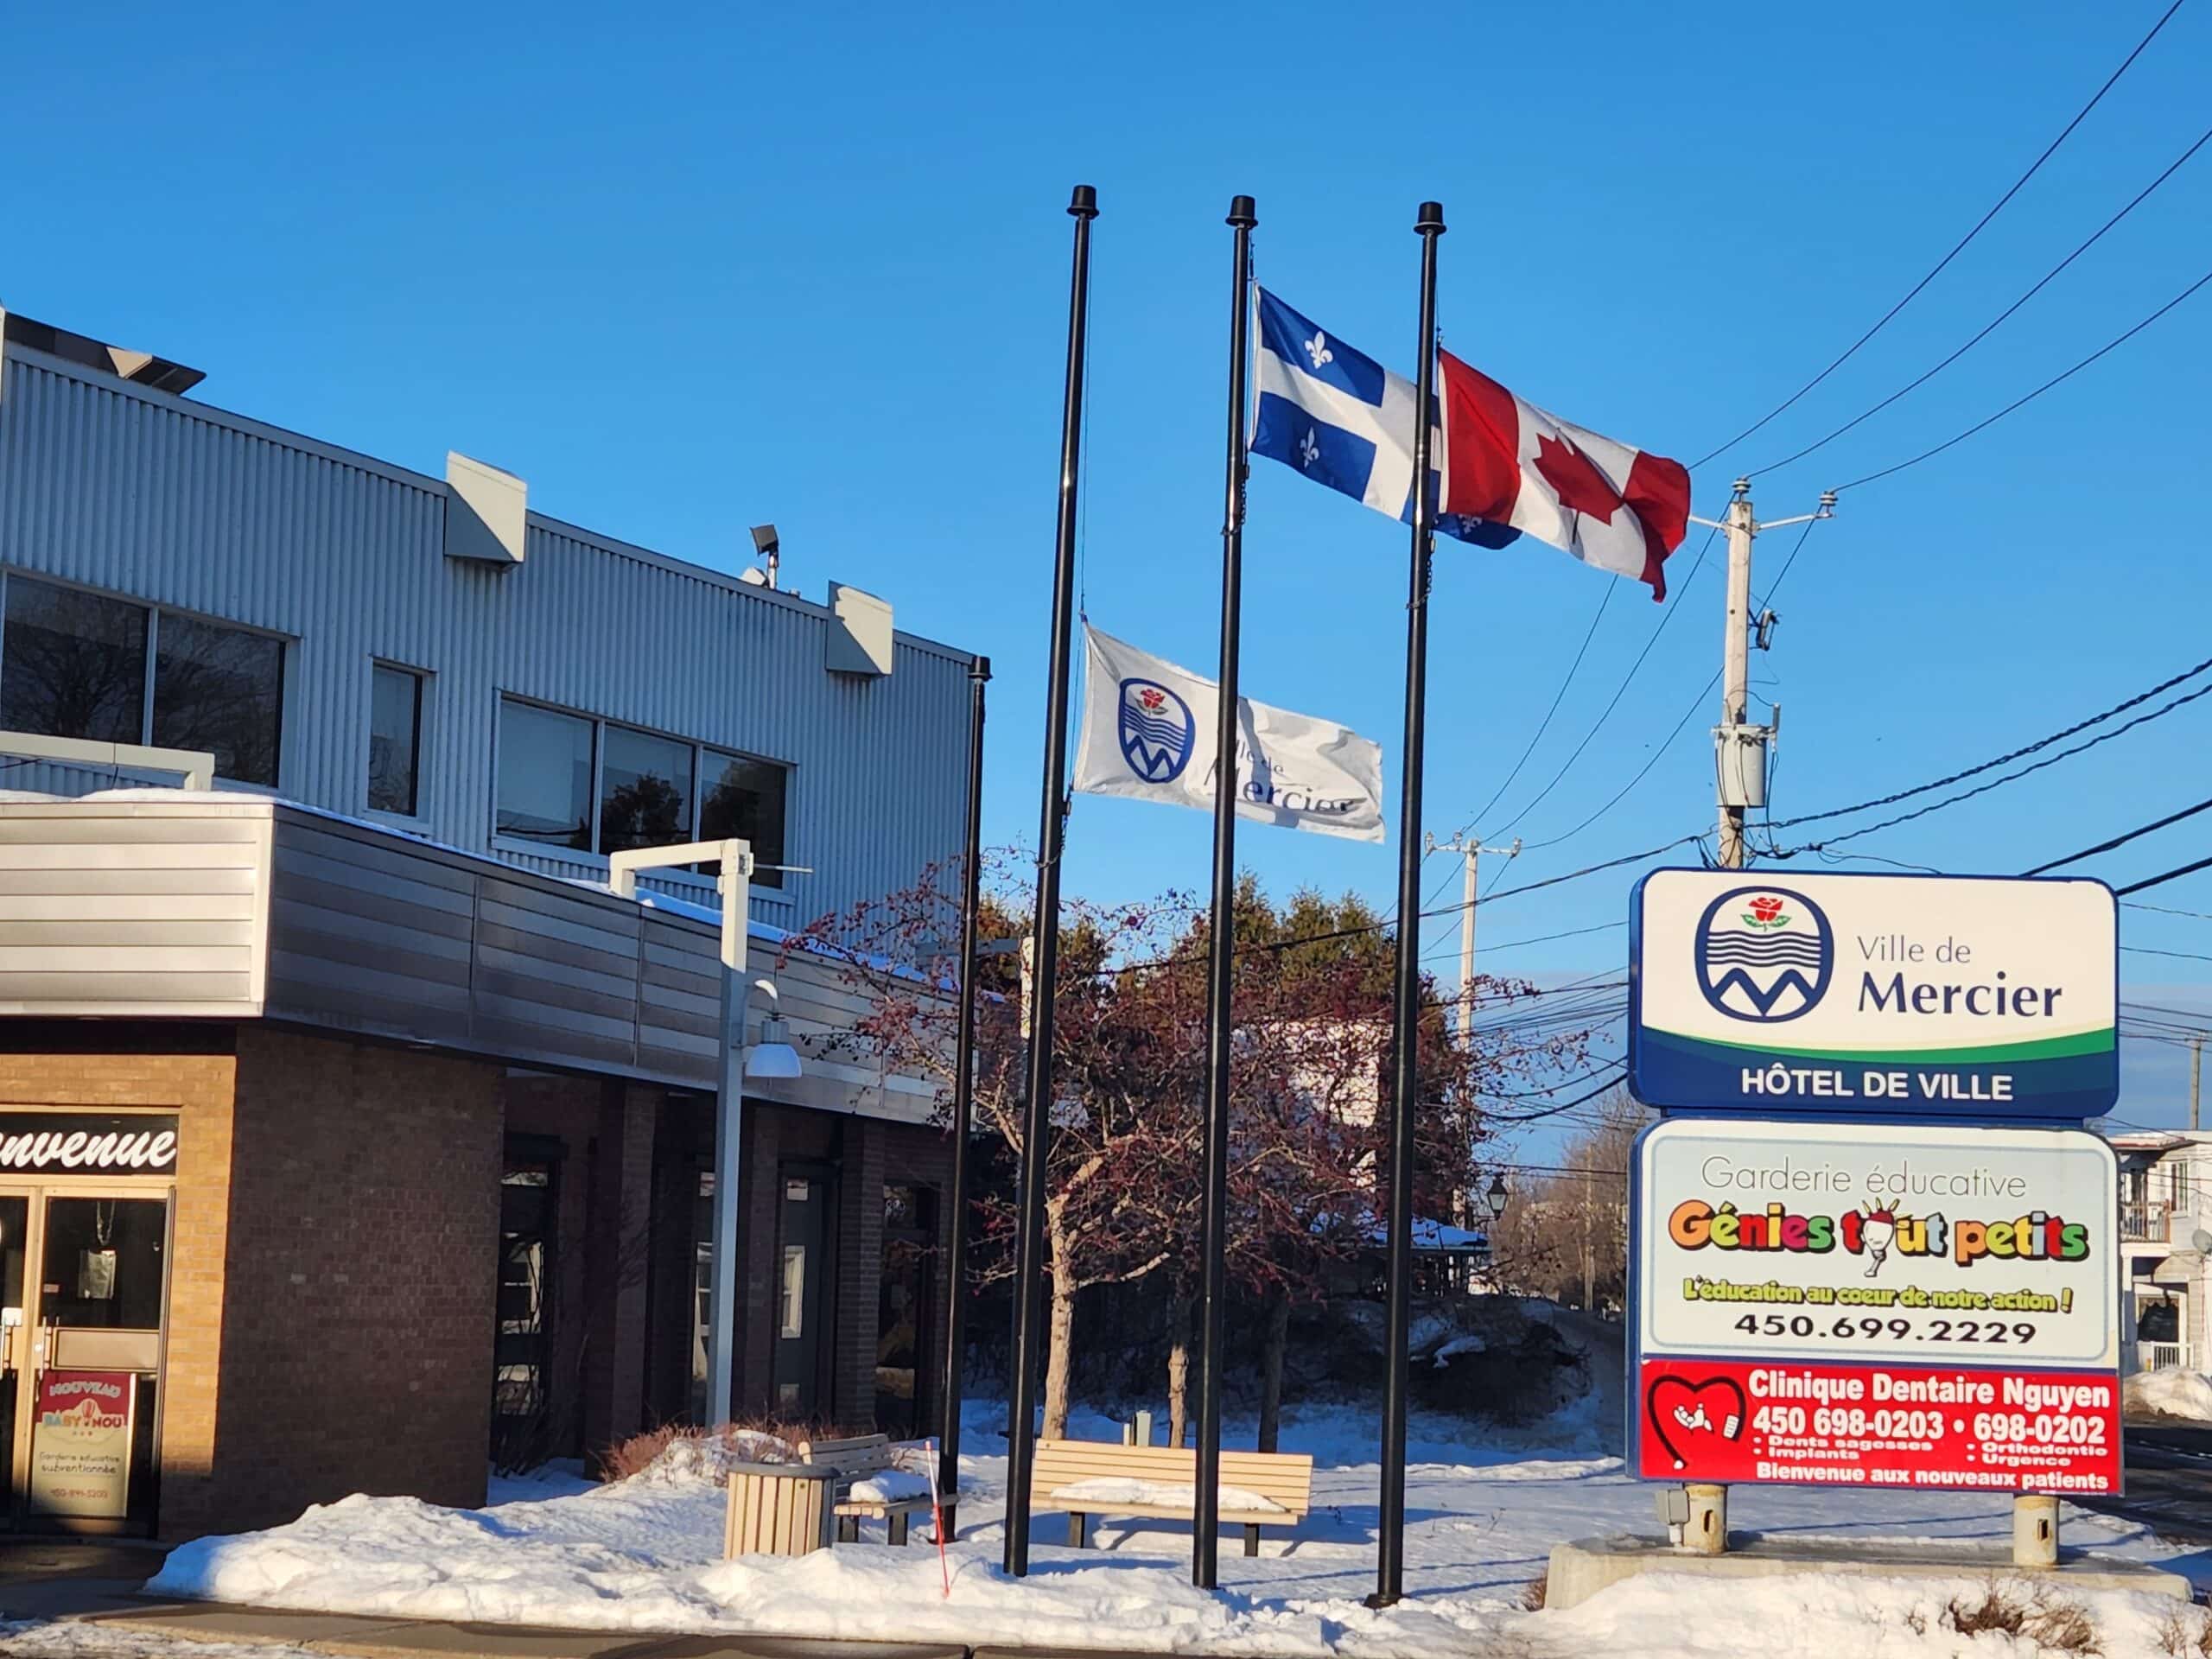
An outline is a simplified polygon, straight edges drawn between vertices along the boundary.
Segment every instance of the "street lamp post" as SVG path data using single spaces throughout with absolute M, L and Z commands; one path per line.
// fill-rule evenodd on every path
M 738 1268 L 739 1190 L 743 1077 L 791 1077 L 801 1075 L 801 1062 L 775 1017 L 764 1030 L 764 1041 L 747 1057 L 744 1046 L 743 1020 L 752 989 L 763 988 L 774 1000 L 775 984 L 765 978 L 746 984 L 751 877 L 757 868 L 747 839 L 733 839 L 618 851 L 610 855 L 610 887 L 618 897 L 635 899 L 638 871 L 719 862 L 716 883 L 721 902 L 721 989 L 709 1285 L 709 1381 L 705 1414 L 709 1427 L 727 1419 L 733 1406 L 734 1343 Z

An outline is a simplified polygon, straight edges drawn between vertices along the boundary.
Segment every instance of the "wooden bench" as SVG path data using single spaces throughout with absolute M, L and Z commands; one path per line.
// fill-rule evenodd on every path
M 1069 1545 L 1086 1548 L 1089 1519 L 1097 1514 L 1195 1521 L 1196 1449 L 1134 1446 L 1096 1442 L 1041 1440 L 1035 1443 L 1030 1507 L 1070 1514 Z M 1312 1456 L 1224 1450 L 1220 1455 L 1219 1485 L 1257 1497 L 1271 1508 L 1238 1507 L 1233 1492 L 1219 1503 L 1219 1521 L 1243 1527 L 1245 1555 L 1257 1556 L 1262 1527 L 1293 1527 L 1311 1510 Z M 1183 1489 L 1190 1497 L 1173 1503 L 1126 1500 L 1116 1493 L 1079 1490 L 1093 1483 L 1130 1481 Z
M 909 1516 L 929 1511 L 932 1501 L 927 1494 L 912 1498 L 886 1501 L 853 1498 L 850 1489 L 858 1482 L 896 1468 L 889 1436 L 880 1433 L 847 1439 L 801 1441 L 797 1452 L 804 1463 L 830 1465 L 836 1470 L 834 1513 L 838 1542 L 857 1542 L 861 1519 L 878 1519 L 886 1522 L 889 1544 L 900 1547 L 907 1543 Z

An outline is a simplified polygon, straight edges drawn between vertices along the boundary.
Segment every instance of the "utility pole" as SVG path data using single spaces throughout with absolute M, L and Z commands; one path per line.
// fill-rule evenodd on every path
M 1583 1241 L 1582 1268 L 1582 1310 L 1586 1313 L 1593 1311 L 1595 1266 L 1593 1237 L 1594 1208 L 1594 1179 L 1592 1172 L 1586 1168 L 1584 1172 L 1585 1195 L 1582 1222 Z
M 1479 890 L 1478 858 L 1486 852 L 1511 858 L 1517 855 L 1522 842 L 1517 836 L 1507 848 L 1484 847 L 1478 842 L 1469 842 L 1464 830 L 1455 833 L 1448 842 L 1438 843 L 1432 831 L 1425 836 L 1425 853 L 1459 853 L 1463 858 L 1463 904 L 1461 907 L 1460 956 L 1456 1035 L 1462 1047 L 1470 1043 L 1476 1005 L 1474 967 L 1477 911 Z M 1472 1192 L 1455 1188 L 1452 1198 L 1455 1224 L 1473 1226 L 1477 1220 L 1477 1207 Z
M 1692 522 L 1726 532 L 1728 539 L 1721 722 L 1715 729 L 1718 804 L 1718 862 L 1723 868 L 1739 869 L 1748 862 L 1745 829 L 1746 810 L 1764 805 L 1767 750 L 1776 728 L 1748 722 L 1748 658 L 1755 625 L 1751 612 L 1751 568 L 1754 539 L 1763 531 L 1834 516 L 1835 492 L 1823 493 L 1817 512 L 1762 525 L 1756 518 L 1747 476 L 1735 480 L 1726 518 L 1718 522 L 1691 515 Z M 1727 1486 L 1715 1483 L 1688 1483 L 1685 1538 L 1689 1548 L 1701 1554 L 1723 1554 L 1727 1550 Z M 1765 649 L 1776 619 L 1764 611 L 1757 622 L 1759 645 Z M 1586 1200 L 1586 1308 L 1590 1299 L 1592 1262 L 1587 1242 L 1588 1206 Z
M 1484 853 L 1510 858 L 1517 855 L 1522 844 L 1519 836 L 1506 847 L 1486 847 L 1466 839 L 1465 831 L 1456 833 L 1448 842 L 1438 842 L 1432 833 L 1427 836 L 1426 852 L 1459 853 L 1463 860 L 1463 892 L 1457 1030 L 1463 1043 L 1472 1029 L 1476 998 L 1474 988 L 1475 931 L 1478 896 L 1478 860 Z
M 1726 520 L 1717 521 L 1691 516 L 1693 522 L 1726 532 L 1728 542 L 1721 721 L 1716 730 L 1719 865 L 1726 868 L 1743 868 L 1747 862 L 1745 829 L 1746 810 L 1764 805 L 1767 750 L 1777 728 L 1749 723 L 1748 655 L 1755 627 L 1762 650 L 1766 647 L 1776 617 L 1765 611 L 1755 620 L 1751 613 L 1751 569 L 1754 539 L 1761 531 L 1833 517 L 1836 493 L 1824 493 L 1816 512 L 1762 524 L 1756 519 L 1747 477 L 1737 479 Z
M 2190 1050 L 2190 1128 L 2193 1133 L 2200 1129 L 2201 1077 L 2203 1040 L 2202 1033 L 2197 1033 L 2191 1038 Z

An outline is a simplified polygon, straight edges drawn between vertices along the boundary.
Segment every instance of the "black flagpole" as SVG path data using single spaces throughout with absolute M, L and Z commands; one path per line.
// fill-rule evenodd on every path
M 955 1529 L 959 1472 L 966 1282 L 967 1193 L 971 1143 L 981 855 L 982 785 L 987 683 L 990 678 L 989 658 L 976 655 L 969 665 L 971 700 L 965 848 L 962 886 L 962 939 L 953 1109 L 954 1142 L 949 1196 L 950 1216 L 947 1268 L 948 1295 L 938 1484 L 948 1534 Z
M 1389 1219 L 1386 1402 L 1382 1448 L 1377 1588 L 1369 1605 L 1387 1608 L 1402 1597 L 1414 1127 L 1419 1087 L 1418 1045 L 1422 791 L 1427 616 L 1435 507 L 1429 484 L 1438 240 L 1446 231 L 1440 203 L 1422 202 L 1414 230 L 1423 240 L 1413 461 L 1414 484 L 1402 791 L 1399 825 L 1400 861 L 1395 952 L 1395 1015 Z
M 1077 185 L 1066 211 L 1076 219 L 1060 468 L 1050 666 L 1039 827 L 1038 880 L 1033 925 L 1033 966 L 1017 1243 L 1014 1363 L 1008 1430 L 1008 1478 L 1003 1565 L 1009 1575 L 1024 1576 L 1027 1571 L 1041 1277 L 1048 1103 L 1051 1097 L 1069 686 L 1090 226 L 1098 213 L 1094 187 Z
M 1207 1000 L 1208 1072 L 1203 1179 L 1201 1362 L 1194 1527 L 1193 1582 L 1208 1590 L 1217 1583 L 1222 1383 L 1224 1362 L 1226 1211 L 1230 1106 L 1236 805 L 1239 787 L 1236 757 L 1240 725 L 1239 666 L 1242 537 L 1246 479 L 1245 414 L 1251 232 L 1257 221 L 1253 197 L 1235 196 L 1226 222 L 1234 228 L 1233 274 L 1217 741 L 1211 909 Z

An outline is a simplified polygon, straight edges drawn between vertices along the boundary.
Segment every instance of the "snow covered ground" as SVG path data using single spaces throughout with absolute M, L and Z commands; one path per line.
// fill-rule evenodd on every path
M 1619 1587 L 1573 1611 L 1527 1614 L 1522 1599 L 1555 1541 L 1652 1527 L 1649 1491 L 1599 1452 L 1593 1411 L 1510 1435 L 1417 1415 L 1409 1453 L 1407 1602 L 1380 1613 L 1362 1605 L 1374 1581 L 1376 1499 L 1373 1416 L 1345 1408 L 1291 1413 L 1281 1443 L 1315 1454 L 1314 1512 L 1291 1534 L 1268 1537 L 1257 1560 L 1225 1539 L 1218 1595 L 1190 1586 L 1187 1526 L 1101 1517 L 1090 1551 L 1065 1549 L 1059 1517 L 1039 1515 L 1026 1583 L 999 1572 L 1005 1472 L 1001 1416 L 978 1406 L 967 1429 L 960 1541 L 950 1554 L 950 1595 L 919 1527 L 907 1548 L 847 1545 L 798 1560 L 719 1560 L 723 1494 L 696 1470 L 660 1466 L 613 1486 L 588 1487 L 569 1472 L 501 1486 L 499 1502 L 478 1512 L 447 1510 L 403 1498 L 350 1497 L 268 1532 L 200 1541 L 177 1550 L 151 1587 L 158 1592 L 298 1609 L 637 1630 L 724 1630 L 1257 1655 L 1606 1655 L 1611 1659 L 1713 1653 L 2034 1656 L 2032 1641 L 1961 1636 L 1943 1625 L 1950 1595 L 1979 1596 L 1982 1584 L 1805 1578 L 1732 1583 L 1722 1596 L 1709 1581 L 1662 1577 Z M 1767 1489 L 1738 1494 L 1736 1524 L 1767 1533 L 1867 1538 L 2009 1538 L 2005 1497 Z M 2108 1592 L 2087 1599 L 2107 1655 L 2157 1654 L 2173 1603 Z M 2138 1560 L 2170 1554 L 2137 1526 L 2069 1509 L 2067 1541 Z M 1114 1425 L 1079 1417 L 1072 1433 L 1118 1440 Z M 2171 1563 L 2212 1579 L 2212 1558 Z M 2183 1609 L 2189 1641 L 2205 1616 Z
M 2123 1381 L 2124 1403 L 2128 1414 L 2145 1413 L 2177 1418 L 2212 1421 L 2212 1378 L 2191 1370 L 2169 1369 L 2129 1376 Z

